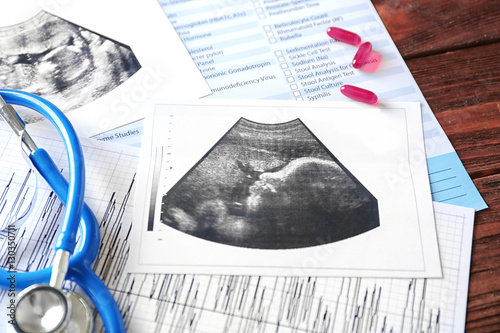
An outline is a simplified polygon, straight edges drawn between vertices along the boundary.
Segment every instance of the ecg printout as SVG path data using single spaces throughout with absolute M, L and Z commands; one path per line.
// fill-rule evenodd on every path
M 133 187 L 138 159 L 138 150 L 127 146 L 106 144 L 88 139 L 81 139 L 86 163 L 86 202 L 93 211 L 99 221 L 101 232 L 101 242 L 100 251 L 93 268 L 108 286 L 119 280 L 128 252 L 127 238 L 132 224 Z M 35 205 L 27 221 L 19 228 L 15 240 L 15 268 L 17 272 L 38 270 L 52 265 L 54 254 L 54 244 L 64 212 L 64 207 L 57 198 L 54 192 L 48 187 L 43 178 L 39 176 Z M 16 214 L 22 213 L 33 197 L 34 174 L 22 157 L 20 141 L 4 121 L 0 121 L 0 227 L 5 228 L 8 222 L 16 219 Z M 39 132 L 34 128 L 28 127 L 28 131 L 39 147 L 46 149 L 67 177 L 67 160 L 65 148 L 55 132 Z M 7 250 L 8 238 L 0 238 L 0 250 L 1 266 L 6 267 L 8 261 Z M 0 289 L 0 298 L 2 306 L 10 300 L 6 291 Z M 6 317 L 2 317 L 0 331 L 5 333 Z
M 474 211 L 473 209 L 439 203 L 434 203 L 444 279 L 388 279 L 248 276 L 182 275 L 156 274 L 129 274 L 115 295 L 122 309 L 126 309 L 127 323 L 130 332 L 334 332 L 464 332 Z
M 208 98 L 296 100 L 317 101 L 347 101 L 338 88 L 344 84 L 352 84 L 374 91 L 381 101 L 402 102 L 418 101 L 422 105 L 425 142 L 434 201 L 443 202 L 481 209 L 486 206 L 418 87 L 371 2 L 367 0 L 355 0 L 347 2 L 322 0 L 217 0 L 207 2 L 202 0 L 158 0 L 170 21 L 213 92 Z M 353 46 L 338 42 L 327 36 L 326 29 L 331 26 L 336 26 L 350 30 L 360 35 L 363 41 L 370 41 L 376 54 L 372 61 L 361 70 L 353 69 L 351 62 L 357 49 Z
M 412 332 L 424 330 L 430 332 L 451 332 L 464 331 L 474 209 L 434 203 L 444 279 L 302 278 L 289 277 L 229 276 L 146 274 L 124 274 L 122 269 L 128 256 L 128 239 L 132 218 L 133 191 L 138 157 L 137 150 L 115 145 L 101 145 L 86 139 L 83 143 L 87 166 L 87 184 L 86 201 L 97 216 L 101 229 L 102 247 L 94 268 L 112 291 L 122 311 L 129 332 L 377 332 Z M 57 231 L 63 207 L 50 190 L 39 180 L 38 203 L 25 226 L 21 228 L 16 237 L 17 267 L 19 271 L 39 269 L 51 266 L 53 258 L 53 239 Z M 0 176 L 0 222 L 3 227 L 10 212 L 16 211 L 19 203 L 15 198 L 21 198 L 33 183 L 29 178 L 33 176 L 21 156 L 18 142 L 4 122 L 0 122 Z M 40 137 L 33 130 L 32 135 L 37 143 L 47 149 L 60 167 L 64 169 L 66 158 L 62 143 L 45 134 Z M 6 291 L 1 290 L 0 297 L 2 305 L 9 300 Z M 0 250 L 4 259 L 5 240 L 0 240 Z M 1 320 L 2 330 L 7 320 Z

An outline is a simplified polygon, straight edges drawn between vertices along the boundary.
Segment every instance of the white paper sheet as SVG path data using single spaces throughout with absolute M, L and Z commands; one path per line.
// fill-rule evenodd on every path
M 128 0 L 120 1 L 34 1 L 12 4 L 6 9 L 19 19 L 29 19 L 31 15 L 43 10 L 113 41 L 130 47 L 141 66 L 139 70 L 114 89 L 84 105 L 71 110 L 68 114 L 79 134 L 86 137 L 98 134 L 129 123 L 144 117 L 144 106 L 148 99 L 156 97 L 197 98 L 208 95 L 211 91 L 190 57 L 187 51 L 161 10 L 157 2 L 153 0 L 139 1 Z M 65 99 L 51 94 L 48 99 L 65 112 Z M 61 44 L 66 52 L 81 52 L 82 46 Z M 87 63 L 93 63 L 95 59 L 85 59 L 83 63 L 72 64 L 76 68 L 86 68 Z M 57 72 L 46 80 L 57 80 Z M 96 62 L 97 69 L 103 70 L 102 65 Z M 59 66 L 55 62 L 46 66 Z M 9 88 L 9 82 L 2 88 Z M 107 57 L 100 52 L 99 56 Z M 115 55 L 109 54 L 110 59 Z M 10 24 L 17 23 L 11 20 Z M 121 73 L 112 73 L 117 76 Z M 61 66 L 63 72 L 65 67 Z
M 222 101 L 180 104 L 158 104 L 147 123 L 143 154 L 139 171 L 139 190 L 136 221 L 129 272 L 150 272 L 224 274 L 314 275 L 331 276 L 435 277 L 441 274 L 421 127 L 419 103 L 397 103 L 375 108 L 351 103 L 306 103 L 247 101 L 238 104 Z M 282 244 L 295 234 L 289 230 L 301 230 L 302 223 L 313 229 L 322 217 L 306 215 L 311 211 L 323 213 L 323 208 L 307 205 L 297 211 L 304 221 L 294 225 L 294 216 L 266 222 L 252 216 L 261 213 L 271 218 L 273 209 L 284 209 L 279 216 L 306 200 L 300 198 L 318 193 L 317 187 L 328 187 L 328 181 L 322 178 L 319 185 L 312 179 L 301 185 L 299 190 L 289 190 L 268 179 L 275 177 L 280 178 L 292 164 L 302 159 L 295 155 L 286 167 L 267 173 L 265 163 L 279 163 L 271 157 L 244 157 L 247 141 L 236 143 L 237 153 L 223 153 L 217 165 L 206 164 L 226 133 L 242 118 L 262 124 L 289 124 L 298 118 L 310 132 L 378 201 L 379 227 L 346 238 L 334 239 L 335 230 L 324 234 L 321 226 L 315 231 L 318 242 L 298 246 L 270 248 L 266 242 L 256 242 L 265 236 Z M 278 142 L 279 150 L 309 150 L 314 144 L 302 138 L 306 135 L 293 133 L 301 136 L 290 145 Z M 351 213 L 348 208 L 340 213 L 329 211 L 334 203 L 325 203 L 328 225 L 338 223 L 334 230 L 343 228 L 340 217 Z M 300 193 L 298 199 L 286 194 L 286 200 L 266 193 Z M 351 194 L 344 191 L 340 195 L 329 191 L 327 195 L 339 201 Z M 249 150 L 259 150 L 258 156 L 269 154 L 271 147 L 253 147 Z M 239 177 L 248 179 L 252 172 L 262 174 L 239 186 Z M 255 210 L 253 204 L 256 199 L 258 209 L 268 200 L 271 210 Z M 231 169 L 251 169 L 246 176 L 237 170 L 234 182 Z M 280 140 L 281 132 L 275 128 L 278 139 L 267 136 L 262 140 Z M 261 229 L 276 227 L 277 231 L 261 234 Z M 351 228 L 363 218 L 359 217 L 348 221 Z M 183 199 L 177 191 L 189 193 L 189 199 Z M 298 179 L 298 172 L 293 171 L 289 179 Z M 248 135 L 267 135 L 255 131 Z M 198 173 L 205 168 L 210 168 L 208 173 Z M 218 194 L 195 194 L 204 191 Z M 191 184 L 183 187 L 190 179 L 195 179 Z M 260 230 L 251 231 L 256 224 Z M 280 224 L 286 225 L 281 232 Z
M 111 289 L 124 316 L 128 332 L 169 332 L 173 330 L 195 331 L 211 333 L 228 331 L 265 332 L 315 331 L 336 332 L 340 330 L 355 331 L 359 328 L 369 327 L 374 331 L 415 332 L 415 328 L 424 327 L 431 333 L 464 332 L 474 214 L 474 210 L 440 203 L 434 203 L 435 216 L 443 270 L 443 279 L 380 279 L 340 277 L 336 278 L 251 276 L 240 277 L 210 275 L 124 274 L 123 265 L 129 252 L 128 235 L 133 218 L 134 176 L 138 161 L 137 150 L 117 145 L 104 144 L 83 140 L 84 149 L 87 159 L 87 201 L 100 222 L 103 245 L 94 269 Z M 18 270 L 44 268 L 51 265 L 54 253 L 50 235 L 57 229 L 60 203 L 49 196 L 51 192 L 40 185 L 39 205 L 16 240 L 19 256 L 24 259 L 16 266 Z M 12 177 L 12 171 L 16 172 L 14 179 L 2 203 L 1 224 L 5 222 L 6 210 L 17 209 L 9 199 L 15 197 L 28 169 L 20 155 L 18 143 L 5 123 L 0 123 L 0 145 L 2 149 L 0 160 L 5 163 L 0 169 L 2 193 Z M 34 139 L 56 157 L 59 166 L 65 168 L 65 159 L 62 144 L 46 133 L 32 132 Z M 0 290 L 0 303 L 9 302 L 8 292 Z M 4 331 L 7 317 L 0 321 L 0 331 Z M 0 249 L 4 251 L 5 242 L 0 241 Z M 44 215 L 38 223 L 39 213 Z

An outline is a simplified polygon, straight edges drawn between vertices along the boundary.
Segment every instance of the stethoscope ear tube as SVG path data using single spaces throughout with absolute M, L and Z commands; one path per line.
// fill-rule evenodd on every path
M 63 204 L 66 205 L 67 201 L 69 184 L 60 172 L 47 151 L 42 148 L 38 148 L 30 154 L 29 158 L 34 167 L 39 171 L 41 176 L 49 185 Z M 82 249 L 74 253 L 74 257 L 78 257 L 84 254 L 85 262 L 90 266 L 94 261 L 98 254 L 100 239 L 100 233 L 96 219 L 90 208 L 84 203 L 82 211 L 82 220 L 80 233 L 83 237 L 83 239 L 80 246 Z
M 76 236 L 83 207 L 83 201 L 85 190 L 85 171 L 83 153 L 77 133 L 68 118 L 54 105 L 48 101 L 38 96 L 25 92 L 14 90 L 0 89 L 0 94 L 7 103 L 27 107 L 39 113 L 50 121 L 58 131 L 62 138 L 67 151 L 69 174 L 69 182 L 71 185 L 69 188 L 66 203 L 66 209 L 60 232 L 56 240 L 56 250 L 61 249 L 73 253 L 76 242 Z
M 77 250 L 70 259 L 70 263 L 67 278 L 77 283 L 91 299 L 99 313 L 105 326 L 107 332 L 125 332 L 125 327 L 121 313 L 113 297 L 108 289 L 91 268 L 91 266 L 97 256 L 100 242 L 100 233 L 98 227 L 98 223 L 90 208 L 85 204 L 83 209 L 82 216 L 81 235 L 83 236 L 81 248 Z M 43 167 L 41 174 L 64 204 L 65 202 L 68 189 L 68 184 L 57 168 L 53 161 L 40 163 L 38 161 L 43 161 L 50 157 L 46 151 L 39 147 L 30 157 L 34 165 L 38 167 Z

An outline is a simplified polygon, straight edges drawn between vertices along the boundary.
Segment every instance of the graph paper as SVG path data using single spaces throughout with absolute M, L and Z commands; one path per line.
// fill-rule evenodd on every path
M 130 332 L 377 332 L 458 332 L 464 330 L 474 209 L 434 203 L 444 277 L 440 279 L 393 279 L 245 276 L 218 276 L 151 274 L 133 274 L 126 276 L 115 291 L 115 295 L 122 309 L 128 309 L 125 313 Z
M 242 276 L 143 274 L 123 274 L 123 267 L 128 255 L 128 239 L 131 223 L 134 182 L 139 153 L 134 149 L 84 140 L 83 144 L 87 166 L 87 190 L 86 201 L 96 214 L 101 228 L 102 242 L 101 251 L 94 268 L 111 289 L 124 317 L 129 332 L 456 332 L 464 330 L 474 210 L 440 203 L 434 205 L 444 278 L 440 279 L 396 279 Z M 39 181 L 38 204 L 17 236 L 18 271 L 32 270 L 51 266 L 53 258 L 53 239 L 59 225 L 59 217 L 63 208 L 51 192 Z M 29 172 L 17 151 L 18 147 L 4 123 L 0 123 L 1 162 L 15 165 L 15 176 L 1 165 L 1 224 L 18 193 L 24 193 L 31 183 L 20 189 Z M 42 138 L 33 134 L 37 143 L 51 153 L 61 169 L 65 170 L 65 154 L 61 144 L 51 135 L 43 134 Z M 9 299 L 4 290 L 0 294 L 3 305 Z M 0 248 L 4 259 L 5 242 L 0 240 Z M 2 331 L 7 320 L 2 320 Z

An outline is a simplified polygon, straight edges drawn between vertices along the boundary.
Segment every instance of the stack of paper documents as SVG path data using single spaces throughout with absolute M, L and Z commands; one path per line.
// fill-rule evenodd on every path
M 456 332 L 464 330 L 474 211 L 487 208 L 421 93 L 370 1 L 356 0 L 344 3 L 319 0 L 153 1 L 74 1 L 62 4 L 46 3 L 34 20 L 44 28 L 45 19 L 70 27 L 50 31 L 69 43 L 62 31 L 79 31 L 85 40 L 96 40 L 84 56 L 76 44 L 65 48 L 80 54 L 83 67 L 106 58 L 132 59 L 133 69 L 111 75 L 119 84 L 102 88 L 101 94 L 86 96 L 86 103 L 65 111 L 83 136 L 101 140 L 83 140 L 87 166 L 87 202 L 101 222 L 102 248 L 94 268 L 113 292 L 130 332 L 297 332 L 398 331 Z M 39 184 L 37 205 L 27 224 L 17 233 L 18 271 L 30 271 L 50 266 L 53 259 L 52 235 L 58 232 L 61 204 L 44 184 Z M 16 154 L 17 143 L 4 124 L 0 122 L 1 156 L 0 222 L 3 226 L 30 201 L 35 183 L 32 172 Z M 373 44 L 377 64 L 356 71 L 350 64 L 356 48 L 331 40 L 324 31 L 332 25 L 354 31 Z M 50 152 L 64 173 L 67 169 L 62 144 L 43 126 L 29 129 L 38 143 Z M 342 84 L 358 85 L 377 93 L 381 102 L 373 107 L 350 101 L 338 91 Z M 61 90 L 45 91 L 54 104 L 77 105 Z M 15 41 L 16 33 L 31 34 L 26 23 L 6 30 L 5 35 Z M 43 63 L 43 69 L 66 68 L 53 59 Z M 108 142 L 142 145 L 141 159 L 137 149 Z M 1 304 L 9 300 L 5 291 L 0 291 Z M 22 87 L 37 89 L 28 79 Z M 6 252 L 6 240 L 0 240 L 1 252 Z M 25 195 L 25 203 L 14 199 Z

